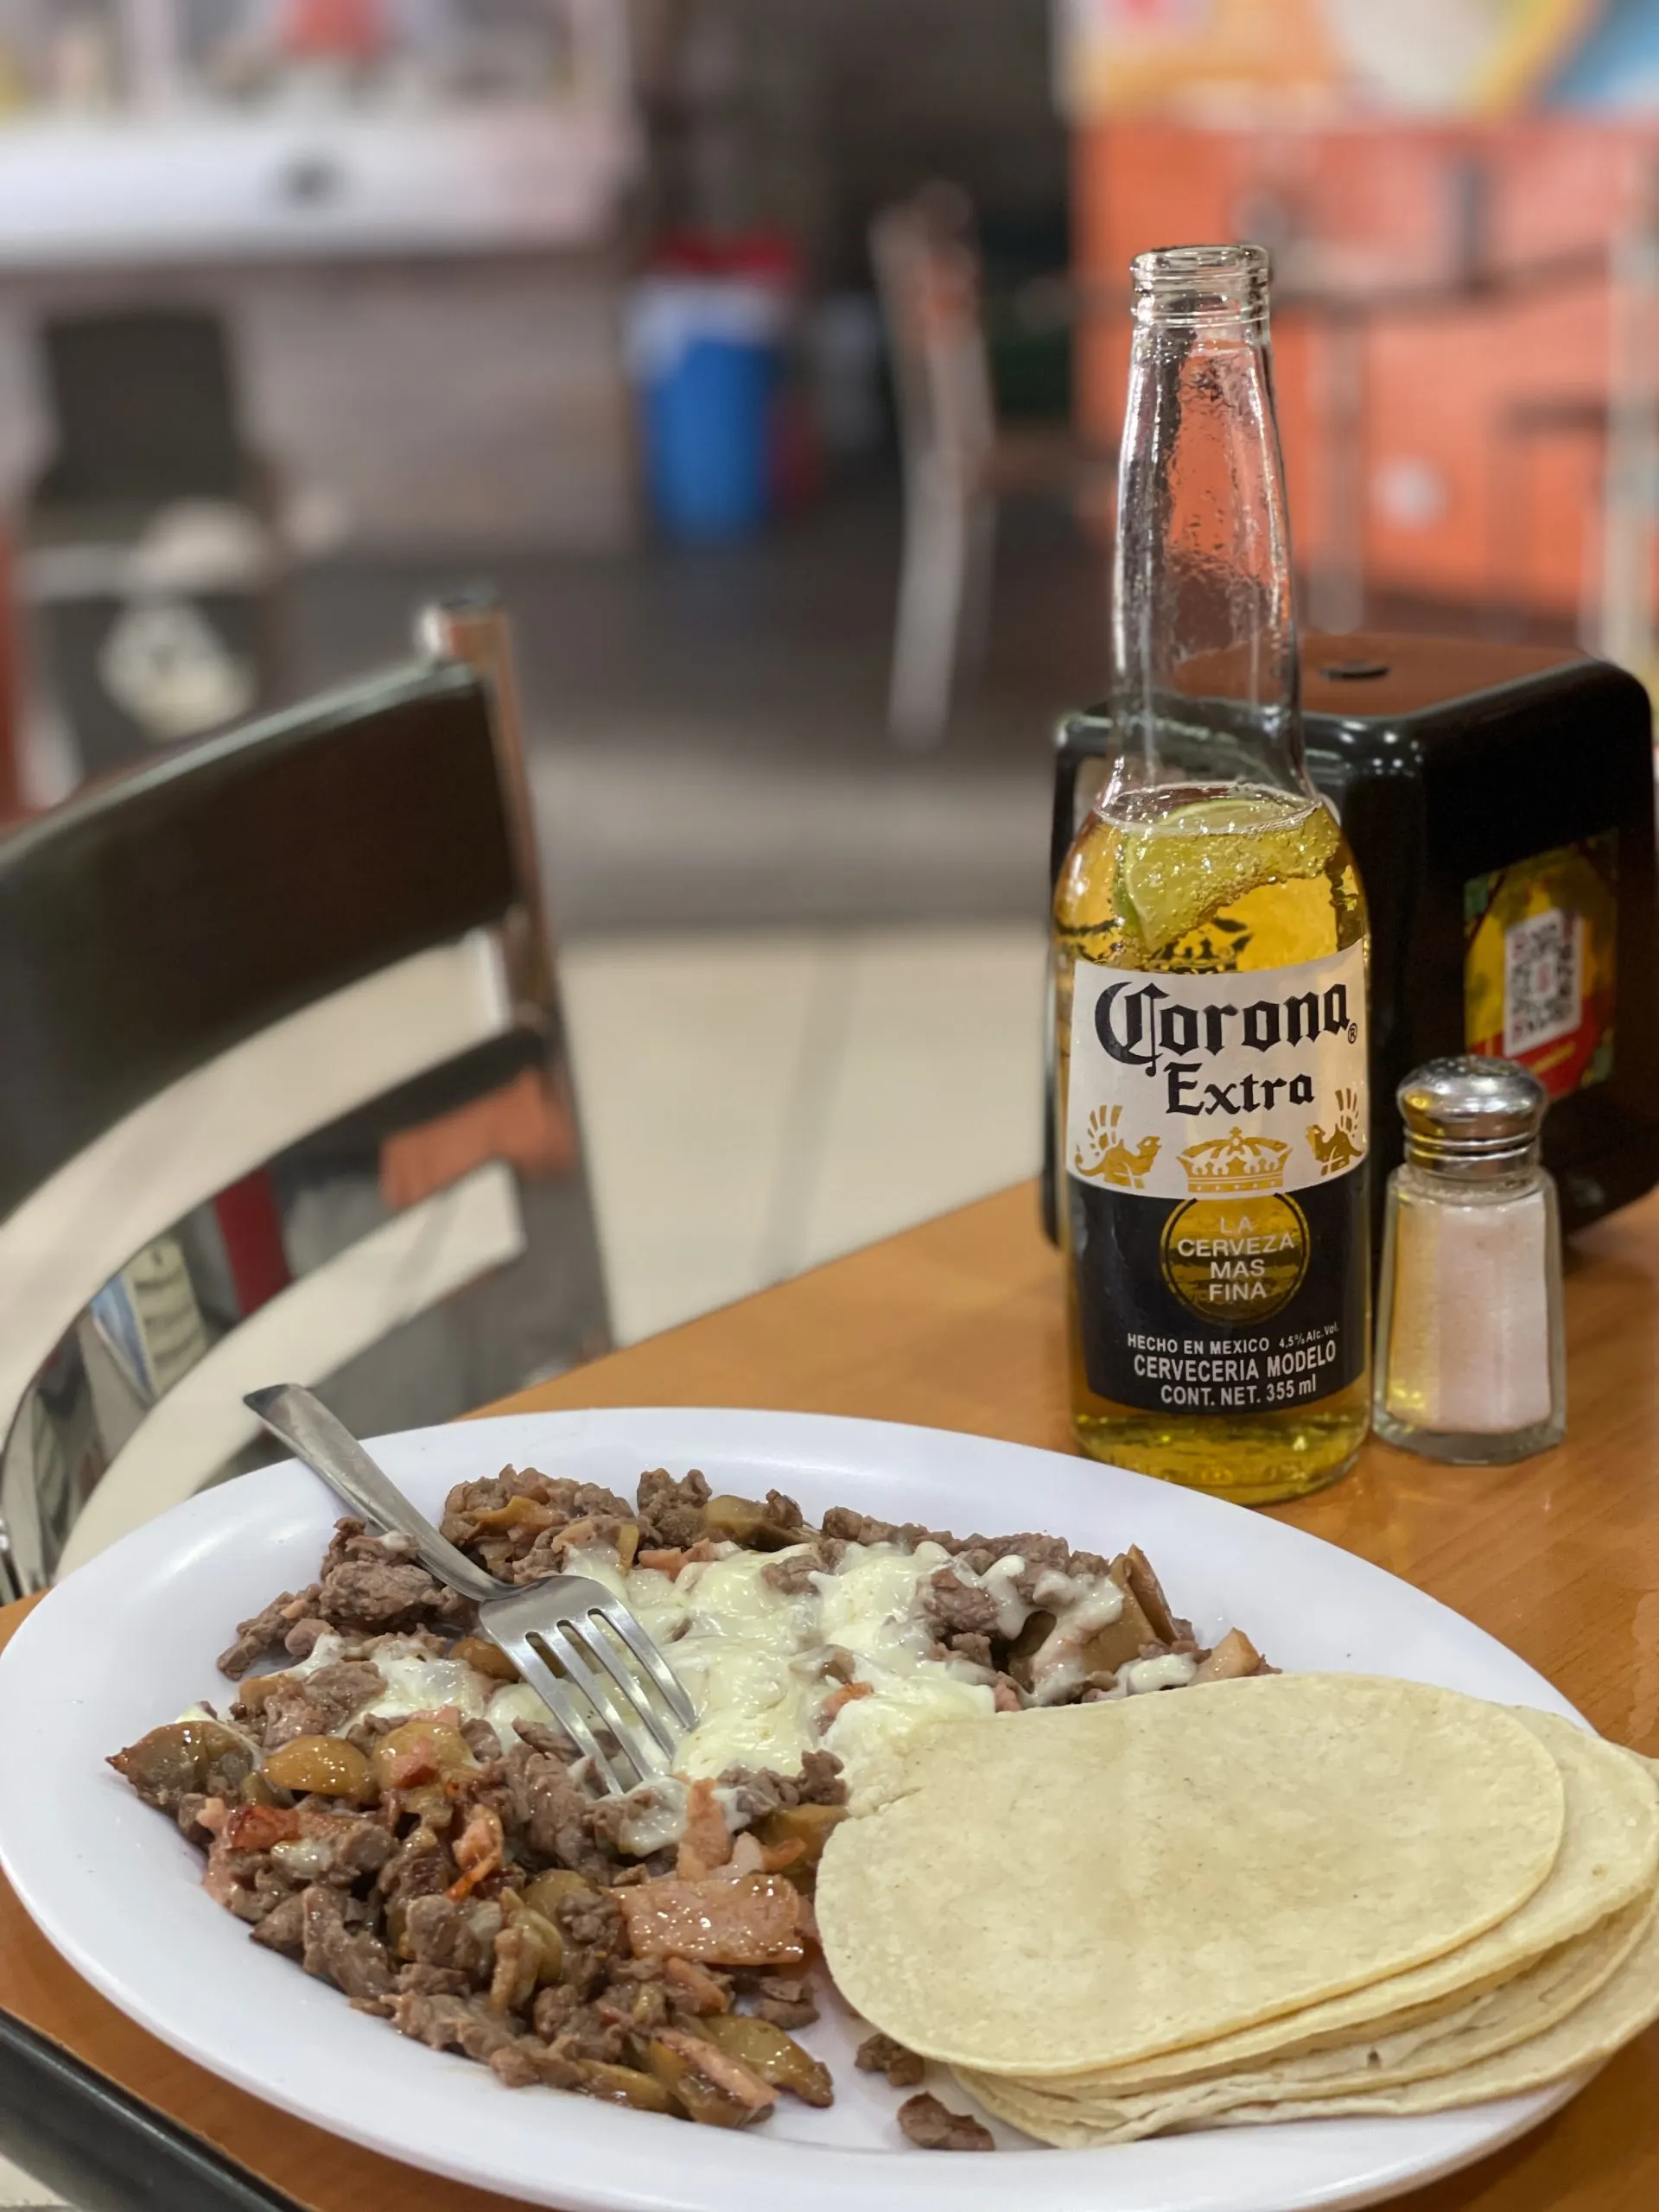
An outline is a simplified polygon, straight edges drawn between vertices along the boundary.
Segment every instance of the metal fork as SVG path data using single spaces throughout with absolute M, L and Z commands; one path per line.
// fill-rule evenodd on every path
M 610 1792 L 619 1794 L 667 1770 L 684 1732 L 697 1724 L 695 1707 L 659 1649 L 625 1605 L 601 1584 L 582 1575 L 556 1574 L 522 1586 L 503 1583 L 467 1557 L 428 1522 L 325 1405 L 302 1385 L 284 1384 L 254 1390 L 243 1401 L 269 1430 L 353 1510 L 380 1529 L 411 1538 L 421 1561 L 437 1579 L 478 1605 L 480 1631 L 510 1658 Z M 637 1782 L 628 1783 L 618 1772 L 619 1755 L 633 1767 Z

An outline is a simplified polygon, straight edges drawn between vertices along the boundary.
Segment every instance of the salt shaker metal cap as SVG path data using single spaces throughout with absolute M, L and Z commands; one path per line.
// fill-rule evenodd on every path
M 1513 1061 L 1462 1054 L 1434 1059 L 1420 1067 L 1400 1085 L 1395 1095 L 1405 1126 L 1406 1157 L 1414 1165 L 1465 1179 L 1484 1179 L 1494 1173 L 1506 1173 L 1536 1157 L 1548 1093 L 1535 1074 Z

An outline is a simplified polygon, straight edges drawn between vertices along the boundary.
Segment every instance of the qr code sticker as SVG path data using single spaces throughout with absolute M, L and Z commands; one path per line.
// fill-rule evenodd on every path
M 1577 912 L 1553 907 L 1516 924 L 1504 932 L 1505 971 L 1503 1052 L 1511 1058 L 1577 1031 L 1583 1017 L 1581 919 Z

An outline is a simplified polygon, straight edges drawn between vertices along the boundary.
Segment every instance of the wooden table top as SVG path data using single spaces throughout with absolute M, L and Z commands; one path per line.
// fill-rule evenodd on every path
M 1659 1755 L 1659 1193 L 1580 1238 L 1568 1269 L 1569 1433 L 1564 1446 L 1529 1464 L 1493 1472 L 1436 1467 L 1372 1444 L 1345 1482 L 1279 1515 L 1362 1554 L 1440 1598 L 1506 1642 L 1558 1685 L 1605 1734 Z M 912 1230 L 517 1397 L 494 1411 L 626 1404 L 744 1405 L 894 1418 L 1068 1449 L 1059 1262 L 1039 1235 L 1033 1191 L 1022 1186 Z M 118 2013 L 57 1959 L 0 1884 L 0 2005 L 317 2212 L 505 2212 L 505 2200 L 402 2169 L 281 2115 L 175 2056 Z M 1659 2201 L 1659 2029 L 1624 2051 L 1583 2094 L 1542 2129 L 1464 2174 L 1399 2201 L 1409 2212 L 1646 2212 Z M 23 1608 L 0 1613 L 0 1640 L 16 1626 Z

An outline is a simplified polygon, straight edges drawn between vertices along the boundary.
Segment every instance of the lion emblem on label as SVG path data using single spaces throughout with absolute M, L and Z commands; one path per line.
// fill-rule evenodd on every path
M 1081 1146 L 1074 1157 L 1074 1170 L 1081 1176 L 1126 1189 L 1141 1190 L 1160 1148 L 1160 1138 L 1152 1134 L 1133 1146 L 1120 1134 L 1121 1106 L 1097 1108 L 1090 1114 L 1084 1141 L 1092 1149 L 1093 1158 L 1086 1161 Z
M 1319 1165 L 1322 1177 L 1329 1177 L 1344 1173 L 1365 1155 L 1366 1145 L 1357 1093 L 1351 1089 L 1339 1089 L 1336 1094 L 1337 1114 L 1333 1126 L 1328 1135 L 1320 1124 L 1309 1125 L 1306 1130 L 1307 1141 Z

